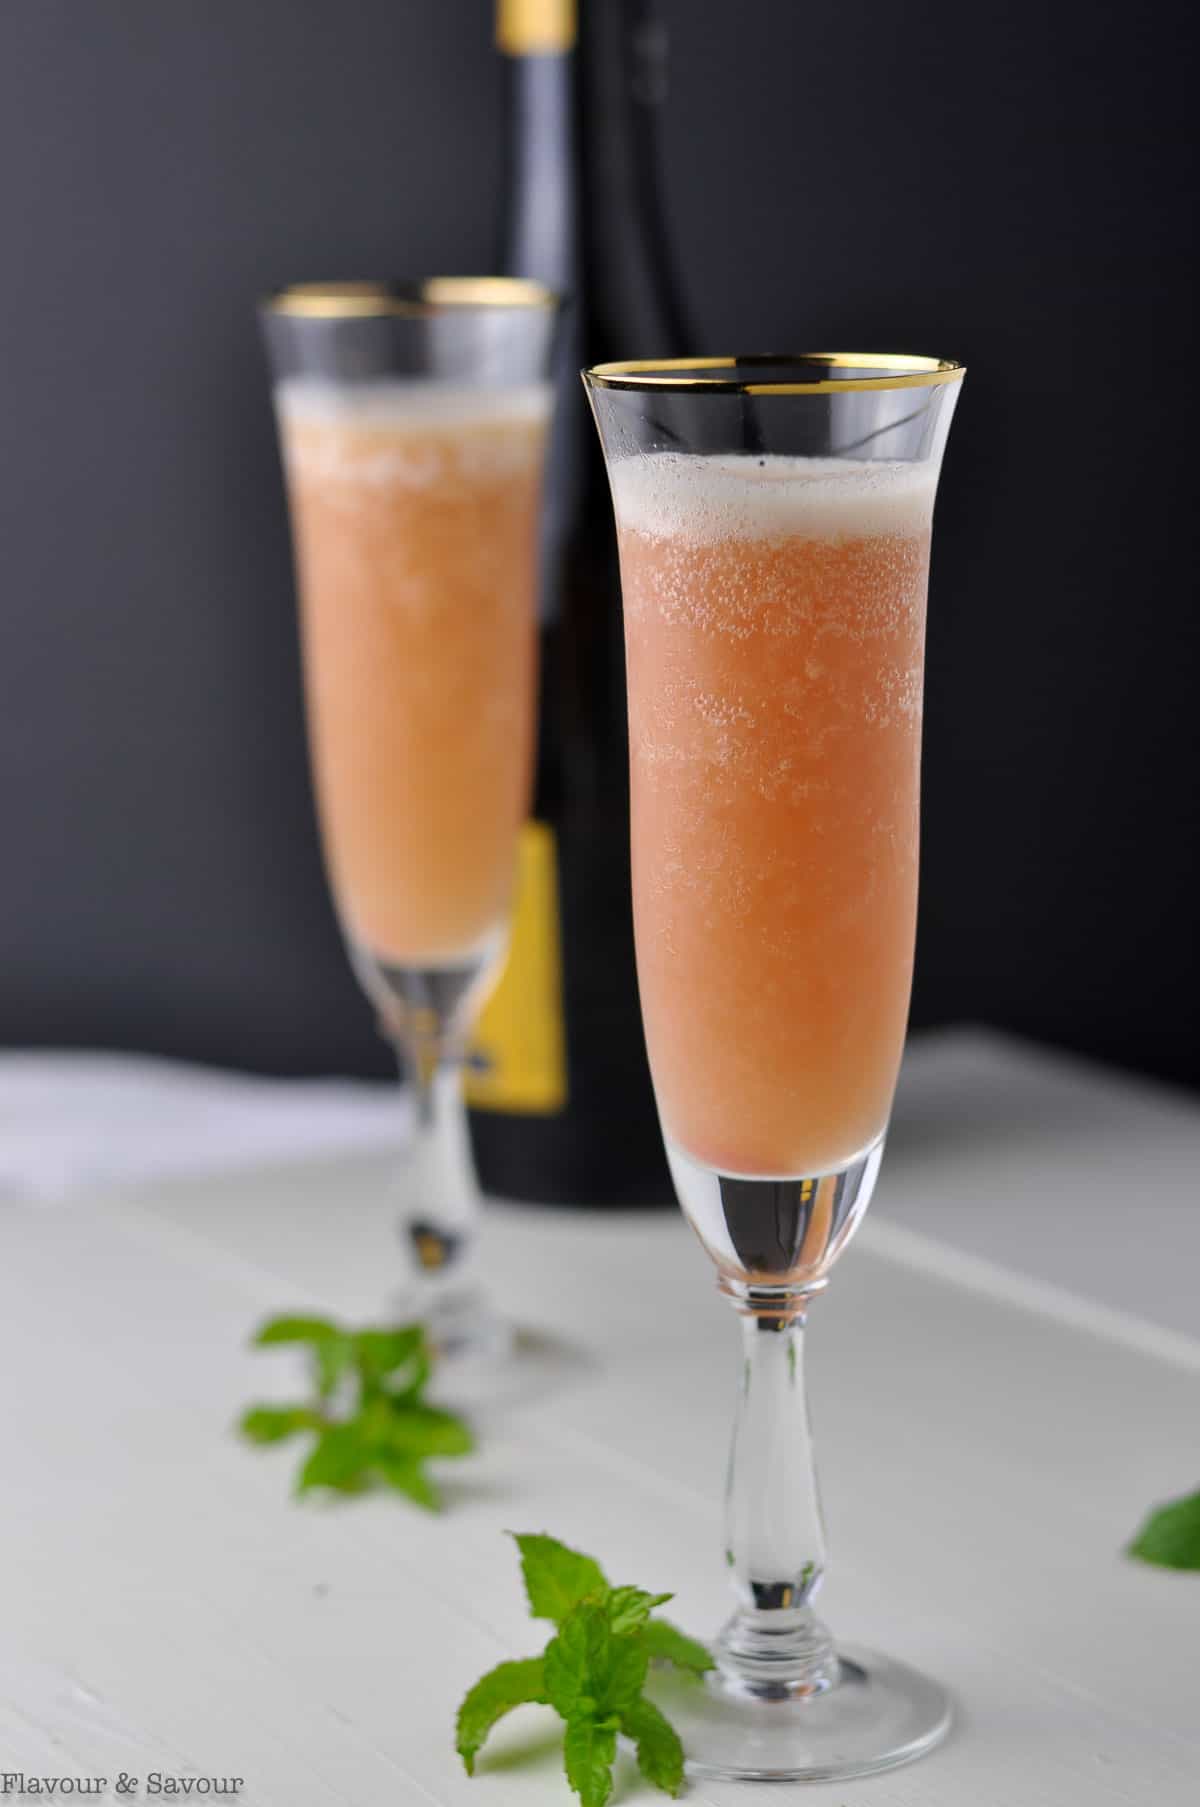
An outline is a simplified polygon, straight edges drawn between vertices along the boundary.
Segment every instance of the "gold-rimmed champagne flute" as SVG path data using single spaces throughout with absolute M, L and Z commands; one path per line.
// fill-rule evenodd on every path
M 273 295 L 261 308 L 286 478 L 299 593 L 311 762 L 329 880 L 352 964 L 409 1076 L 415 1104 L 401 1227 L 411 1267 L 401 1311 L 426 1319 L 443 1352 L 493 1351 L 506 1334 L 485 1299 L 474 1261 L 479 1202 L 466 1128 L 460 1070 L 466 1035 L 505 949 L 518 835 L 529 802 L 535 724 L 538 515 L 557 301 L 544 287 L 516 279 L 459 277 L 400 283 L 302 284 Z
M 673 1692 L 669 1706 L 695 1771 L 730 1778 L 830 1779 L 890 1767 L 926 1752 L 949 1726 L 949 1698 L 938 1684 L 891 1658 L 838 1648 L 813 1608 L 826 1564 L 802 1377 L 804 1319 L 867 1206 L 876 1179 L 904 1040 L 915 934 L 924 623 L 934 492 L 963 369 L 950 361 L 837 353 L 604 365 L 584 373 L 609 472 L 619 543 L 628 673 L 634 916 L 642 1009 L 659 1111 L 678 1198 L 743 1325 L 743 1378 L 729 1474 L 726 1555 L 737 1605 L 716 1643 L 717 1667 L 703 1687 Z

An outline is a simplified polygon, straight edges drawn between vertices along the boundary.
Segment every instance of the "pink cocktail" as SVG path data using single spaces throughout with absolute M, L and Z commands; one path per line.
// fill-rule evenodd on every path
M 615 363 L 584 373 L 608 466 L 619 543 L 628 673 L 633 899 L 642 1012 L 662 1127 L 678 1196 L 744 1326 L 740 1402 L 729 1471 L 725 1555 L 737 1608 L 715 1642 L 716 1670 L 688 1692 L 652 1682 L 682 1734 L 690 1769 L 723 1778 L 829 1780 L 895 1766 L 933 1748 L 950 1724 L 949 1696 L 938 1684 L 888 1657 L 838 1649 L 813 1607 L 826 1566 L 803 1386 L 803 1323 L 872 1197 L 905 1037 L 916 923 L 923 642 L 934 493 L 962 367 L 923 358 L 815 353 L 806 357 Z

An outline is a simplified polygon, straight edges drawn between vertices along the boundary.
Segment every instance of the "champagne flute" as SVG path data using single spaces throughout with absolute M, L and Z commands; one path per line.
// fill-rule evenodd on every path
M 537 527 L 557 302 L 540 284 L 503 278 L 437 278 L 409 284 L 300 284 L 271 297 L 260 311 L 272 372 L 299 587 L 310 751 L 328 876 L 353 967 L 408 1075 L 415 1104 L 402 1232 L 412 1268 L 403 1310 L 426 1320 L 442 1352 L 493 1351 L 507 1334 L 484 1300 L 475 1257 L 479 1198 L 469 1145 L 460 1073 L 466 1036 L 504 953 L 518 838 L 530 793 L 536 681 Z
M 869 353 L 794 356 L 605 364 L 584 373 L 607 464 L 618 531 L 628 671 L 633 887 L 639 990 L 659 1113 L 678 1198 L 743 1325 L 743 1378 L 729 1472 L 726 1551 L 737 1607 L 715 1644 L 716 1669 L 702 1687 L 669 1698 L 693 1770 L 727 1778 L 837 1779 L 914 1759 L 945 1736 L 951 1713 L 945 1690 L 900 1662 L 837 1647 L 812 1607 L 826 1566 L 802 1375 L 804 1320 L 870 1201 L 905 1038 L 915 931 L 924 614 L 935 486 L 963 368 L 950 362 Z

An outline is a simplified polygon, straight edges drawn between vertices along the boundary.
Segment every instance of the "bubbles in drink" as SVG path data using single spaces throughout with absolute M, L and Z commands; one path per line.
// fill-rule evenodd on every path
M 312 759 L 333 888 L 352 940 L 382 959 L 414 965 L 456 959 L 493 939 L 508 910 L 518 828 L 527 807 L 531 765 L 536 653 L 536 529 L 542 453 L 550 402 L 548 389 L 467 389 L 423 380 L 368 383 L 352 389 L 300 378 L 277 388 L 301 594 Z
M 915 924 L 920 703 L 926 575 L 935 478 L 929 467 L 755 456 L 701 457 L 669 453 L 629 458 L 610 467 L 620 543 L 629 667 L 635 914 L 643 1011 L 663 1124 L 677 1147 L 723 1172 L 774 1175 L 813 1173 L 842 1164 L 876 1137 L 885 1123 L 904 1036 Z

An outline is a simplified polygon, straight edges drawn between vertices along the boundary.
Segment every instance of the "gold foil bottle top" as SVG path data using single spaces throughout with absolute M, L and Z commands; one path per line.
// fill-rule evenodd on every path
M 497 0 L 496 41 L 501 51 L 510 55 L 542 54 L 569 51 L 575 46 L 577 31 L 577 0 Z

